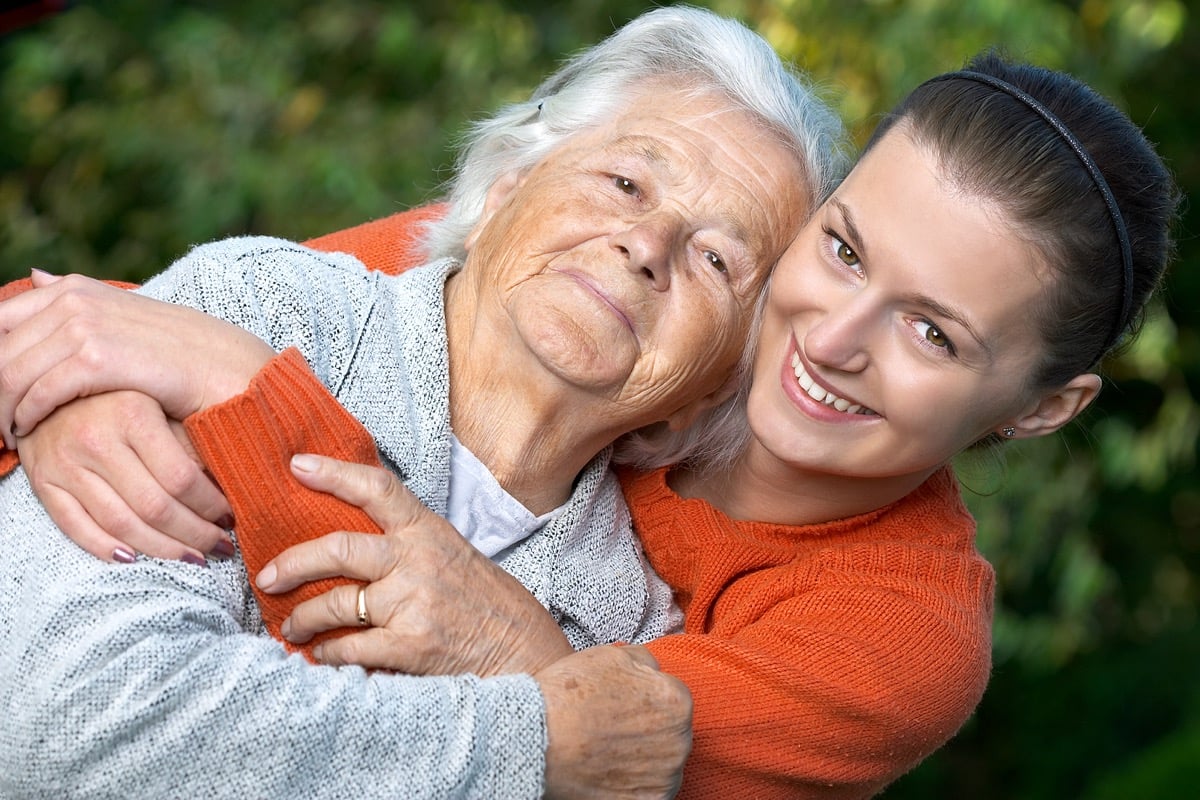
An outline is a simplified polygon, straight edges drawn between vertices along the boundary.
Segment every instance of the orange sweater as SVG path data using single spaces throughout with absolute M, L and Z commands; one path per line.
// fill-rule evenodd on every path
M 853 798 L 870 796 L 945 742 L 971 714 L 986 684 L 989 667 L 993 574 L 973 546 L 973 525 L 947 469 L 904 500 L 870 514 L 823 525 L 795 528 L 730 520 L 702 501 L 680 499 L 666 485 L 663 471 L 621 477 L 648 559 L 675 591 L 686 616 L 685 632 L 650 643 L 663 668 L 687 682 L 695 701 L 694 746 L 680 798 Z M 238 524 L 238 540 L 251 577 L 284 546 L 337 529 L 379 531 L 360 510 L 302 487 L 290 476 L 287 461 L 296 452 L 318 452 L 367 463 L 378 463 L 370 436 L 322 387 L 295 351 L 287 351 L 268 364 L 243 395 L 188 419 L 187 426 L 200 454 L 230 499 Z M 400 238 L 422 208 L 309 242 L 317 247 L 352 251 L 372 267 L 395 273 L 413 264 L 409 242 Z M 335 584 L 327 580 L 282 596 L 257 595 L 272 635 L 295 604 Z

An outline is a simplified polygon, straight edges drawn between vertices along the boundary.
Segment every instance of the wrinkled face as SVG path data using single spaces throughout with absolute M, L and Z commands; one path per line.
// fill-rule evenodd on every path
M 1048 283 L 1032 248 L 1016 237 L 996 208 L 943 182 L 935 156 L 895 129 L 868 152 L 827 203 L 817 211 L 782 258 L 772 278 L 749 406 L 749 419 L 758 442 L 780 460 L 815 471 L 858 477 L 889 477 L 929 472 L 1031 405 L 1026 382 L 1043 344 L 1028 314 Z
M 722 387 L 743 349 L 753 308 L 767 274 L 793 237 L 808 210 L 805 174 L 798 160 L 769 133 L 719 95 L 694 96 L 660 86 L 641 95 L 604 126 L 575 135 L 528 172 L 493 187 L 484 217 L 469 239 L 466 272 L 481 270 L 513 328 L 515 345 L 527 349 L 537 366 L 560 381 L 613 402 L 633 427 L 666 418 L 687 403 Z

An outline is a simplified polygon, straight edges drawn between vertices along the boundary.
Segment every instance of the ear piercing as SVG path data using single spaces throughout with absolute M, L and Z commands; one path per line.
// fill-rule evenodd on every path
M 1011 426 L 1007 426 L 1002 429 L 1002 433 L 1004 437 L 1010 439 L 1014 437 L 1016 432 L 1015 428 Z

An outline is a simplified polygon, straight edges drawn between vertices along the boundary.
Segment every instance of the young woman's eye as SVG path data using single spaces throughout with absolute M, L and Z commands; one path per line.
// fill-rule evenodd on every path
M 721 257 L 716 253 L 710 250 L 705 250 L 703 253 L 703 257 L 719 272 L 723 274 L 727 274 L 728 270 L 727 266 Z
M 936 347 L 948 350 L 949 352 L 953 353 L 953 345 L 941 330 L 927 321 L 923 320 L 917 320 L 914 324 L 919 335 L 923 337 L 925 341 Z
M 859 259 L 855 251 L 847 244 L 836 236 L 831 234 L 831 246 L 836 257 L 846 266 L 856 270 L 860 270 L 860 264 Z
M 639 195 L 639 187 L 631 180 L 621 176 L 613 176 L 614 183 L 619 190 L 626 194 L 634 196 Z

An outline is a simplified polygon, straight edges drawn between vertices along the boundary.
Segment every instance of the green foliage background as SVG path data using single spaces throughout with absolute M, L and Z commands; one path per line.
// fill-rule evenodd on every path
M 340 2 L 111 0 L 76 4 L 66 12 L 0 39 L 0 280 L 23 276 L 31 266 L 141 281 L 196 243 L 245 231 L 305 238 L 429 200 L 452 160 L 454 137 L 467 120 L 527 92 L 561 55 L 591 43 L 649 6 L 633 0 Z M 1011 448 L 1005 461 L 962 465 L 985 549 L 999 574 L 994 678 L 978 714 L 949 746 L 886 792 L 887 798 L 1137 798 L 1186 796 L 1200 781 L 1200 625 L 1200 482 L 1197 478 L 1200 374 L 1200 257 L 1193 215 L 1179 227 L 1180 259 L 1140 343 L 1108 367 L 1110 379 L 1099 406 L 1085 422 L 1055 439 Z M 989 44 L 1079 75 L 1113 98 L 1147 129 L 1193 199 L 1200 188 L 1200 160 L 1193 145 L 1200 130 L 1200 24 L 1179 0 L 911 0 L 715 0 L 707 6 L 747 21 L 787 57 L 816 74 L 861 141 L 879 114 L 922 78 L 955 66 Z

